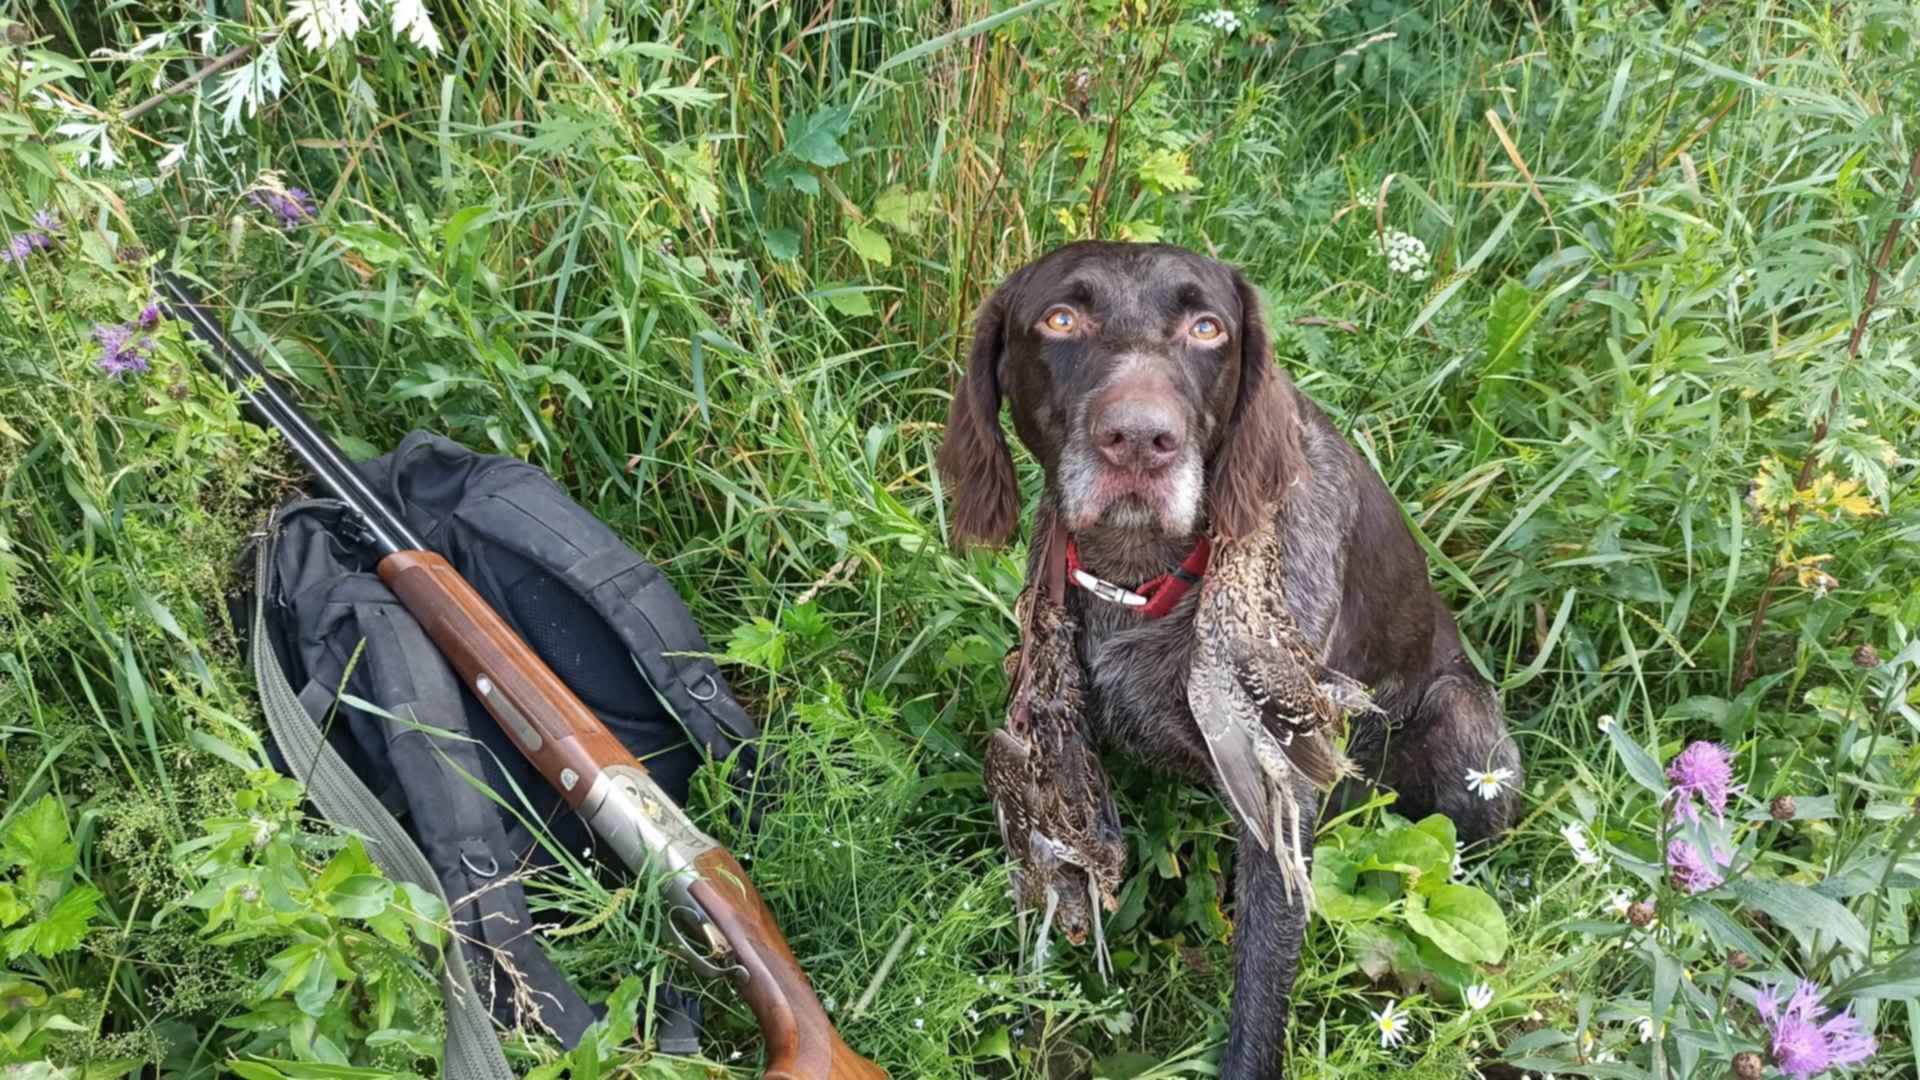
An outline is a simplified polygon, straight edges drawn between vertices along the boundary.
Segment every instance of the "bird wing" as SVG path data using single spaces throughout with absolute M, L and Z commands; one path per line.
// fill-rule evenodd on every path
M 1218 640 L 1208 640 L 1196 648 L 1189 674 L 1188 701 L 1225 796 L 1244 829 L 1265 848 L 1270 847 L 1267 829 L 1270 779 L 1260 763 L 1254 732 L 1260 721 L 1254 705 L 1236 678 L 1233 664 Z

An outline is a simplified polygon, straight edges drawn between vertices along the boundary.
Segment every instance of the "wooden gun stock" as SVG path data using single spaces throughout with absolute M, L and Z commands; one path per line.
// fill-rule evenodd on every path
M 755 1015 L 767 1045 L 766 1080 L 805 1080 L 829 1076 L 835 1080 L 885 1080 L 885 1072 L 847 1047 L 832 1024 L 772 916 L 739 864 L 724 848 L 715 848 L 699 859 L 693 893 L 712 915 L 748 974 L 740 991 Z
M 381 559 L 378 572 L 523 754 L 633 870 L 654 869 L 669 874 L 668 924 L 698 967 L 733 979 L 756 1017 L 767 1045 L 767 1080 L 885 1080 L 885 1072 L 844 1045 L 768 908 L 731 854 L 696 828 L 648 778 L 645 769 L 443 557 L 425 550 L 402 550 Z

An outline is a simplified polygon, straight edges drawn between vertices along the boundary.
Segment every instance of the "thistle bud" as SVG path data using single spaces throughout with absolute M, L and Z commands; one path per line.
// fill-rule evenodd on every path
M 1852 652 L 1852 662 L 1857 668 L 1866 669 L 1876 668 L 1881 665 L 1881 659 L 1877 651 L 1871 644 L 1863 643 Z
M 1783 794 L 1772 799 L 1769 810 L 1772 819 L 1778 822 L 1786 822 L 1794 819 L 1797 812 L 1797 803 L 1791 795 Z
M 1750 955 L 1741 950 L 1733 950 L 1727 956 L 1726 961 L 1729 967 L 1736 971 L 1744 971 L 1751 967 L 1752 961 Z
M 1732 1061 L 1732 1075 L 1742 1080 L 1759 1080 L 1764 1075 L 1765 1065 L 1760 1053 L 1752 1051 L 1744 1051 L 1735 1055 Z
M 1643 900 L 1635 902 L 1628 906 L 1627 915 L 1628 921 L 1637 928 L 1645 928 L 1653 922 L 1656 914 L 1656 910 L 1653 904 Z

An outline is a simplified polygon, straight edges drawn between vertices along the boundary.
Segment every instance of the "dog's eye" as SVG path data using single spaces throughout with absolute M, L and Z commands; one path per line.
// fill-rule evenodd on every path
M 1054 334 L 1070 334 L 1078 328 L 1077 314 L 1070 308 L 1063 306 L 1057 306 L 1047 311 L 1041 321 L 1042 328 Z
M 1217 318 L 1206 314 L 1194 320 L 1188 328 L 1189 335 L 1197 341 L 1211 343 L 1223 337 L 1225 333 L 1224 324 Z

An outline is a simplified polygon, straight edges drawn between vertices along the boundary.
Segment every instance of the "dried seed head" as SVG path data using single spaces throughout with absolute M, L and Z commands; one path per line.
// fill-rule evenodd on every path
M 1863 643 L 1854 650 L 1852 656 L 1852 662 L 1857 668 L 1868 669 L 1876 668 L 1881 665 L 1881 659 L 1877 651 L 1871 644 Z
M 1794 819 L 1797 812 L 1797 805 L 1795 800 L 1791 795 L 1783 794 L 1773 799 L 1769 808 L 1769 812 L 1772 819 L 1778 822 L 1786 822 Z
M 1740 1080 L 1759 1080 L 1764 1075 L 1765 1064 L 1760 1054 L 1754 1051 L 1744 1051 L 1735 1055 L 1732 1061 L 1732 1074 Z
M 1726 960 L 1729 967 L 1736 971 L 1746 971 L 1751 965 L 1752 961 L 1750 955 L 1741 950 L 1733 950 L 1727 956 Z
M 1628 907 L 1627 916 L 1629 922 L 1636 927 L 1645 928 L 1653 922 L 1656 914 L 1656 910 L 1653 904 L 1646 901 L 1636 901 Z

